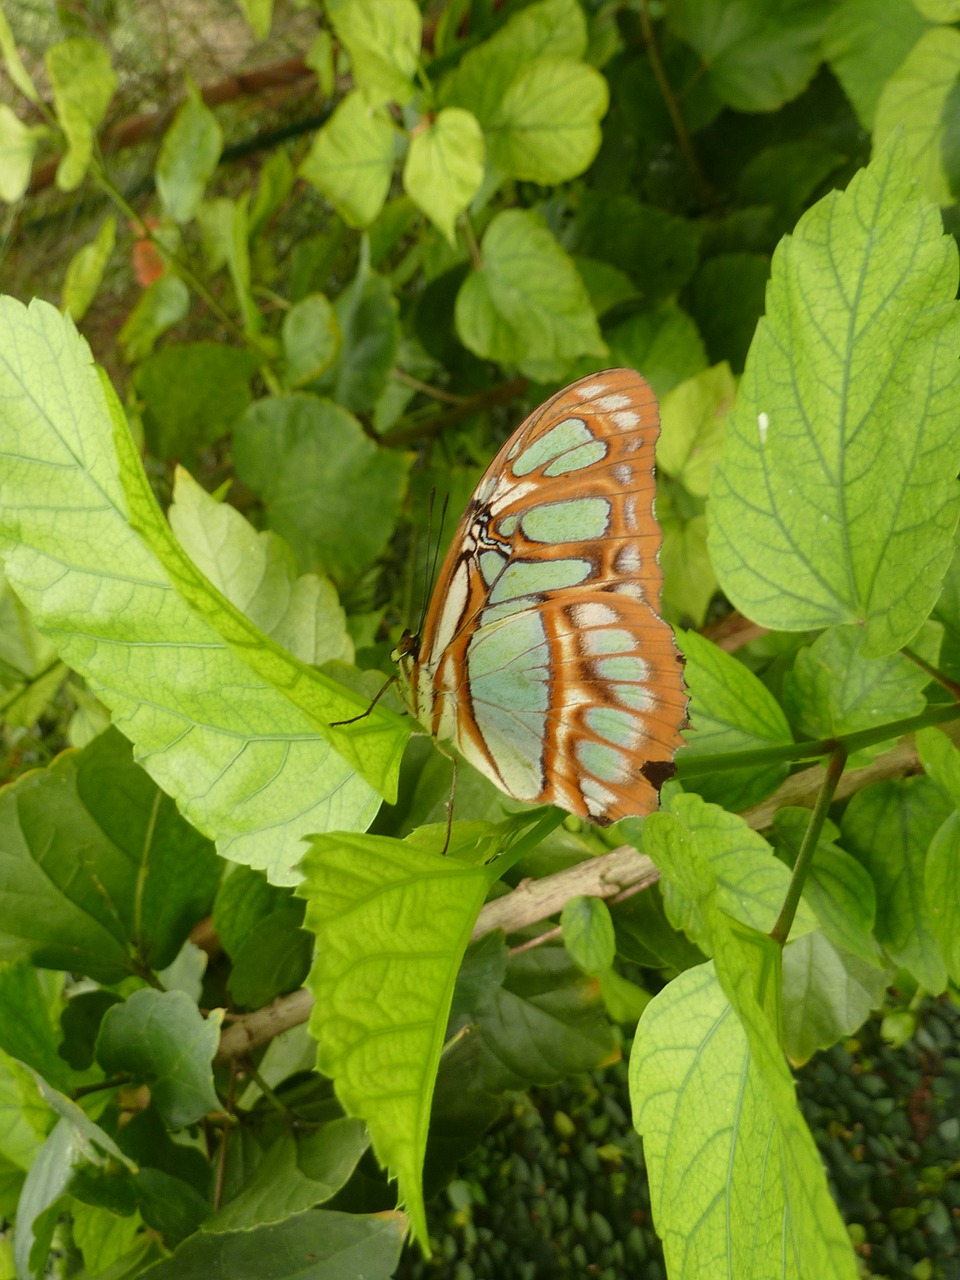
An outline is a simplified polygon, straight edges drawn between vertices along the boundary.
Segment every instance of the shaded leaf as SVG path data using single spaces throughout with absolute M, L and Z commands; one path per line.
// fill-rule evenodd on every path
M 203 341 L 165 346 L 146 359 L 136 372 L 135 387 L 144 404 L 143 423 L 148 449 L 160 459 L 176 458 L 189 465 L 195 462 L 198 452 L 224 436 L 251 401 L 250 381 L 258 366 L 258 359 L 247 349 L 230 347 L 220 343 Z
M 953 807 L 936 785 L 925 777 L 875 783 L 853 796 L 842 817 L 843 840 L 866 867 L 874 882 L 877 897 L 876 936 L 894 962 L 909 970 L 923 987 L 935 995 L 944 989 L 947 980 L 944 962 L 935 934 L 931 909 L 925 890 L 925 871 L 929 845 Z
M 947 817 L 930 842 L 924 869 L 924 892 L 929 908 L 929 929 L 939 945 L 949 976 L 954 983 L 960 980 L 960 814 L 954 812 Z
M 403 454 L 378 447 L 364 432 L 355 418 L 339 406 L 303 392 L 264 398 L 251 407 L 237 425 L 234 437 L 234 458 L 239 476 L 264 500 L 270 525 L 293 545 L 302 565 L 325 570 L 338 581 L 350 582 L 384 551 L 399 513 L 410 461 Z M 365 519 L 357 524 L 356 511 L 363 510 Z
M 157 338 L 185 317 L 189 308 L 190 297 L 187 287 L 179 277 L 166 275 L 152 282 L 140 297 L 119 331 L 118 341 L 127 363 L 134 363 L 144 359 L 150 353 Z
M 746 666 L 696 633 L 686 631 L 679 638 L 686 660 L 684 674 L 691 696 L 689 711 L 691 725 L 678 758 L 682 776 L 683 760 L 793 742 L 793 736 L 783 711 L 771 693 Z M 731 809 L 741 809 L 758 802 L 776 788 L 787 774 L 787 764 L 774 763 L 695 776 L 684 781 L 685 787 Z
M 283 318 L 282 336 L 286 366 L 286 385 L 293 389 L 325 373 L 339 353 L 342 340 L 339 322 L 333 307 L 324 294 L 317 293 L 308 295 L 293 305 Z
M 80 249 L 71 259 L 66 270 L 62 294 L 62 308 L 75 322 L 79 322 L 97 293 L 108 261 L 114 249 L 116 236 L 116 219 L 109 216 L 102 224 L 94 240 Z
M 532 377 L 549 377 L 561 374 L 567 360 L 584 355 L 604 356 L 607 352 L 582 282 L 574 266 L 540 218 L 531 212 L 514 209 L 496 214 L 483 237 L 481 269 L 470 274 L 457 295 L 455 311 L 457 333 L 468 348 L 481 357 L 516 366 Z
M 784 1049 L 793 1064 L 804 1064 L 817 1050 L 828 1048 L 859 1028 L 873 1010 L 884 1004 L 892 971 L 841 948 L 823 932 L 815 930 L 787 944 L 783 956 L 783 1015 Z
M 195 1003 L 181 992 L 146 989 L 134 992 L 125 1002 L 106 1011 L 96 1043 L 97 1058 L 106 1073 L 129 1073 L 136 1080 L 149 1084 L 153 1103 L 169 1128 L 178 1129 L 197 1122 L 206 1114 L 221 1107 L 213 1086 L 211 1062 L 218 1046 L 222 1011 L 204 1019 Z
M 611 969 L 615 955 L 615 941 L 614 928 L 609 909 L 602 899 L 589 896 L 578 896 L 567 901 L 562 910 L 560 920 L 564 945 L 578 967 L 586 973 L 597 976 Z
M 864 128 L 871 129 L 880 94 L 927 26 L 912 0 L 843 0 L 832 13 L 825 29 L 824 50 L 827 61 L 842 86 Z

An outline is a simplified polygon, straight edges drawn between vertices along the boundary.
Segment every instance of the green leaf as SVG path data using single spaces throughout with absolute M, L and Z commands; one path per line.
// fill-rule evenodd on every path
M 929 845 L 953 808 L 938 787 L 926 777 L 877 782 L 853 796 L 842 818 L 843 840 L 870 872 L 876 889 L 877 901 L 876 936 L 894 962 L 910 971 L 925 989 L 935 994 L 946 988 L 947 976 L 943 958 L 937 940 L 930 903 L 925 892 L 925 871 Z
M 252 233 L 250 211 L 250 193 L 248 189 L 235 199 L 219 198 L 200 203 L 195 212 L 200 226 L 204 248 L 211 271 L 216 271 L 226 264 L 240 312 L 244 330 L 248 334 L 257 334 L 262 327 L 263 320 L 251 287 L 250 237 Z
M 636 1127 L 642 1135 L 654 1218 L 670 1274 L 678 1276 L 774 1276 L 799 1280 L 814 1276 L 828 1280 L 855 1280 L 857 1269 L 847 1233 L 829 1193 L 821 1159 L 797 1107 L 794 1083 L 764 1013 L 752 999 L 747 1022 L 740 1022 L 710 963 L 682 973 L 651 1001 L 640 1020 L 630 1061 L 630 1089 Z
M 551 1085 L 573 1075 L 609 1064 L 620 1056 L 603 1004 L 598 980 L 579 971 L 563 945 L 547 944 L 509 958 L 504 984 L 475 1008 L 471 1021 L 482 1051 L 477 1071 L 484 1091 L 492 1094 L 527 1088 L 532 1084 Z
M 119 331 L 118 340 L 125 360 L 129 363 L 135 363 L 144 359 L 151 351 L 158 337 L 185 318 L 189 309 L 190 297 L 187 287 L 177 276 L 165 275 L 151 284 L 140 297 Z
M 63 1036 L 59 1051 L 64 1060 L 76 1071 L 84 1071 L 92 1065 L 95 1059 L 94 1045 L 104 1015 L 108 1009 L 122 1000 L 121 996 L 102 988 L 72 994 L 64 1006 L 60 1018 Z
M 410 460 L 399 453 L 380 448 L 366 436 L 357 420 L 338 405 L 301 392 L 279 397 L 265 397 L 252 406 L 238 424 L 234 437 L 234 457 L 238 474 L 264 501 L 270 526 L 293 544 L 302 565 L 322 568 L 338 581 L 350 583 L 384 551 L 399 513 Z M 356 511 L 364 511 L 363 522 L 356 522 Z
M 596 156 L 601 140 L 600 121 L 608 108 L 609 96 L 605 79 L 595 69 L 568 57 L 549 55 L 525 63 L 515 75 L 491 120 L 485 124 L 491 166 L 508 176 L 547 185 L 566 182 L 582 173 Z
M 895 133 L 902 133 L 912 172 L 925 196 L 938 204 L 952 203 L 950 184 L 944 165 L 942 146 L 949 97 L 960 75 L 960 31 L 947 27 L 937 27 L 922 34 L 902 63 L 885 84 L 876 107 L 874 130 L 875 154 L 882 152 L 886 141 Z
M 682 774 L 683 760 L 794 742 L 785 714 L 771 693 L 751 671 L 736 659 L 694 632 L 686 631 L 679 637 L 686 661 L 684 674 L 691 696 L 689 712 L 692 727 L 678 758 Z M 730 809 L 742 809 L 758 802 L 775 789 L 787 774 L 787 764 L 773 763 L 697 776 L 684 782 L 685 787 Z
M 681 288 L 697 269 L 702 228 L 698 223 L 624 195 L 610 195 L 586 190 L 577 193 L 573 219 L 562 235 L 564 247 L 570 252 L 592 256 L 611 263 L 625 271 L 639 288 L 648 305 L 667 299 Z
M 918 201 L 900 146 L 890 146 L 841 193 L 832 193 L 807 212 L 775 255 L 766 316 L 758 328 L 727 432 L 723 459 L 715 471 L 710 506 L 711 550 L 721 585 L 734 604 L 760 624 L 787 631 L 858 622 L 865 630 L 863 656 L 887 655 L 910 639 L 932 608 L 952 552 L 958 507 L 955 423 L 959 412 L 956 242 L 943 236 L 938 209 Z
M 284 204 L 297 181 L 297 174 L 287 150 L 280 148 L 268 155 L 259 172 L 256 189 L 249 213 L 249 239 L 254 242 L 274 215 Z
M 261 40 L 265 39 L 269 33 L 272 20 L 273 0 L 237 0 L 246 20 L 249 24 L 257 37 Z
M 77 37 L 63 41 L 48 48 L 45 55 L 45 63 L 53 91 L 56 116 L 65 136 L 67 149 L 59 163 L 56 176 L 57 187 L 64 191 L 73 191 L 82 181 L 93 154 L 94 131 L 100 123 L 112 99 L 117 82 L 107 50 L 93 39 Z
M 369 268 L 369 245 L 364 241 L 357 270 L 353 280 L 337 299 L 334 308 L 342 336 L 342 344 L 333 366 L 317 385 L 342 407 L 359 413 L 371 410 L 386 387 L 397 356 L 400 338 L 397 302 L 388 280 Z
M 927 27 L 916 6 L 909 0 L 843 0 L 830 16 L 825 30 L 824 51 L 827 62 L 842 86 L 864 129 L 871 129 L 881 92 Z
M 930 676 L 900 653 L 872 659 L 863 655 L 864 633 L 852 628 L 837 626 L 824 631 L 812 644 L 798 650 L 792 671 L 786 674 L 783 691 L 784 706 L 802 737 L 817 739 L 848 733 L 919 714 L 926 705 L 924 691 Z M 867 763 L 886 749 L 886 744 L 880 743 L 856 753 L 854 764 Z
M 602 899 L 589 896 L 578 896 L 567 901 L 562 910 L 560 920 L 564 944 L 577 966 L 586 973 L 597 976 L 611 969 L 615 956 L 615 937 L 613 924 L 608 907 Z
M 8 75 L 20 92 L 31 101 L 37 103 L 41 98 L 21 60 L 14 36 L 1 6 L 0 8 L 0 50 Z
M 58 1029 L 54 1022 L 55 1013 L 41 988 L 39 971 L 24 961 L 0 962 L 0 1046 L 4 1052 L 33 1069 L 58 1087 L 66 1088 L 68 1084 L 64 1060 L 58 1053 Z
M 822 931 L 816 930 L 788 943 L 783 953 L 783 1014 L 784 1048 L 793 1065 L 805 1063 L 817 1050 L 828 1048 L 859 1028 L 873 1010 L 883 1006 L 891 971 L 842 949 Z
M 668 12 L 671 25 L 699 54 L 705 64 L 709 85 L 723 102 L 740 111 L 773 111 L 800 94 L 811 80 L 820 61 L 820 44 L 829 7 L 820 0 L 791 0 L 775 5 L 766 0 L 734 0 L 718 9 L 715 0 L 670 0 Z
M 39 142 L 47 131 L 40 127 L 31 127 L 24 125 L 6 104 L 0 104 L 0 199 L 12 203 L 19 201 L 26 192 L 29 186 L 34 156 Z
M 950 979 L 956 983 L 960 978 L 960 814 L 954 812 L 948 816 L 931 840 L 924 869 L 924 894 L 929 907 L 929 929 L 939 945 Z
M 284 540 L 270 531 L 257 532 L 237 509 L 212 497 L 180 467 L 175 474 L 173 503 L 169 511 L 170 523 L 181 545 L 204 575 L 261 630 L 302 661 L 317 666 L 332 660 L 353 661 L 353 645 L 346 628 L 346 617 L 331 581 L 313 574 L 298 575 L 294 553 Z
M 618 954 L 627 960 L 649 968 L 670 967 L 679 972 L 704 962 L 705 955 L 667 921 L 660 885 L 656 883 L 616 905 L 611 912 L 616 932 Z
M 388 101 L 406 103 L 414 94 L 413 80 L 419 59 L 422 21 L 420 11 L 414 0 L 365 0 L 362 5 L 350 0 L 327 0 L 326 8 L 335 33 L 350 55 L 355 84 L 362 90 L 364 98 L 375 105 Z
M 661 431 L 656 450 L 657 465 L 684 485 L 688 492 L 704 498 L 708 496 L 713 468 L 721 453 L 725 423 L 736 393 L 736 386 L 728 365 L 722 364 L 698 373 L 672 389 L 661 401 Z
M 292 389 L 319 377 L 327 371 L 336 359 L 341 347 L 342 337 L 339 322 L 333 307 L 325 295 L 316 293 L 308 295 L 293 305 L 283 318 L 282 336 L 286 369 L 286 385 Z
M 663 397 L 675 386 L 700 372 L 707 364 L 703 342 L 692 319 L 673 302 L 665 302 L 648 311 L 639 312 L 606 332 L 612 366 L 633 368 L 642 373 L 658 397 Z
M 747 252 L 731 252 L 718 254 L 706 260 L 699 268 L 686 295 L 686 301 L 713 362 L 727 360 L 738 375 L 742 370 L 759 321 L 763 313 L 766 288 L 770 272 L 770 255 Z
M 62 753 L 46 771 L 26 774 L 0 795 L 0 830 L 4 831 L 0 898 L 0 955 L 30 957 L 37 966 L 65 969 L 111 983 L 143 966 L 162 968 L 171 962 L 192 927 L 208 907 L 221 869 L 208 841 L 186 824 L 171 802 L 133 761 L 128 743 L 113 729 L 79 752 Z
M 224 948 L 232 959 L 238 952 L 246 937 L 258 922 L 275 910 L 291 901 L 292 891 L 270 884 L 261 872 L 242 866 L 231 867 L 220 883 L 213 908 L 213 922 Z
M 75 1199 L 70 1209 L 73 1242 L 81 1253 L 87 1273 L 92 1276 L 98 1276 L 123 1260 L 122 1274 L 131 1274 L 130 1260 L 141 1261 L 143 1252 L 150 1246 L 141 1234 L 143 1224 L 138 1214 L 122 1217 L 106 1209 L 85 1204 Z
M 447 108 L 440 111 L 422 132 L 414 132 L 402 174 L 404 189 L 413 201 L 440 230 L 451 244 L 455 244 L 455 220 L 475 196 L 483 177 L 486 151 L 483 133 L 475 117 L 469 112 L 459 108 Z
M 188 222 L 193 218 L 202 199 L 206 186 L 216 169 L 223 147 L 223 132 L 214 114 L 206 105 L 199 90 L 192 82 L 188 82 L 187 93 L 161 143 L 155 169 L 157 193 L 166 212 L 177 222 Z
M 405 1229 L 405 1218 L 396 1212 L 365 1215 L 312 1209 L 275 1224 L 225 1233 L 199 1232 L 183 1242 L 170 1257 L 139 1273 L 143 1280 L 209 1280 L 213 1277 L 228 1277 L 232 1280 L 346 1280 L 359 1276 L 366 1280 L 390 1280 L 399 1260 Z
M 587 27 L 583 10 L 575 0 L 541 0 L 516 13 L 493 35 L 466 53 L 455 71 L 441 84 L 440 97 L 443 104 L 463 107 L 472 112 L 485 127 L 493 120 L 515 76 L 532 61 L 543 56 L 581 59 L 587 51 Z
M 960 805 L 960 752 L 940 728 L 929 727 L 917 731 L 915 735 L 916 748 L 925 772 L 951 799 L 955 805 Z
M 702 626 L 717 586 L 717 582 L 707 548 L 707 527 L 705 515 L 697 515 L 687 518 L 680 516 L 664 494 L 657 498 L 656 508 L 663 539 L 659 558 L 664 577 L 662 608 L 664 618 L 677 625 Z
M 865 868 L 835 842 L 840 832 L 828 818 L 822 830 L 804 886 L 803 897 L 815 913 L 826 936 L 839 952 L 847 952 L 874 966 L 878 965 L 878 948 L 872 936 L 876 914 L 876 895 L 872 879 Z M 778 810 L 774 816 L 773 840 L 778 852 L 790 866 L 794 865 L 811 818 L 811 810 L 788 806 Z
M 353 92 L 343 99 L 330 119 L 317 134 L 311 148 L 300 167 L 300 173 L 326 197 L 349 227 L 364 227 L 375 220 L 385 202 L 393 172 L 395 135 L 393 125 L 381 109 L 370 106 L 359 92 Z
M 111 216 L 104 220 L 94 240 L 80 249 L 71 259 L 67 266 L 62 293 L 62 308 L 76 324 L 81 320 L 98 290 L 107 264 L 115 246 L 116 232 L 116 220 Z
M 719 910 L 757 932 L 768 933 L 776 923 L 789 883 L 789 874 L 766 841 L 735 814 L 703 801 L 699 796 L 677 793 L 668 811 L 650 815 L 644 825 L 645 852 L 656 862 L 666 883 L 664 898 L 668 919 L 705 952 L 711 951 L 713 897 Z M 795 918 L 791 936 L 799 936 L 816 926 L 816 920 L 809 908 L 802 902 Z M 702 874 L 708 867 L 715 880 L 715 889 L 703 883 Z
M 269 1223 L 281 1221 L 330 1199 L 348 1180 L 369 1144 L 365 1128 L 359 1120 L 343 1117 L 327 1123 L 312 1133 L 300 1135 L 282 1134 L 265 1153 L 254 1173 L 239 1193 L 204 1223 L 204 1231 L 220 1233 L 236 1230 L 247 1230 Z
M 37 1276 L 43 1272 L 63 1196 L 69 1191 L 74 1180 L 86 1170 L 101 1172 L 105 1178 L 117 1182 L 136 1168 L 105 1131 L 88 1118 L 73 1101 L 50 1087 L 40 1077 L 35 1077 L 35 1089 L 47 1105 L 60 1117 L 28 1172 L 18 1205 L 15 1250 L 18 1277 Z
M 317 33 L 305 56 L 304 62 L 316 75 L 320 92 L 328 98 L 333 96 L 336 77 L 333 36 L 331 31 L 324 29 Z
M 257 357 L 247 349 L 230 347 L 220 343 L 205 341 L 165 346 L 146 359 L 136 373 L 135 384 L 138 395 L 144 404 L 143 423 L 148 448 L 154 456 L 162 459 L 177 458 L 189 465 L 195 462 L 199 451 L 223 437 L 251 401 L 250 381 L 258 367 Z
M 0 1155 L 13 1166 L 24 1171 L 31 1169 L 43 1145 L 52 1124 L 52 1113 L 39 1094 L 34 1073 L 19 1061 L 0 1051 Z
M 211 1062 L 219 1044 L 221 1010 L 204 1019 L 195 1003 L 182 992 L 145 989 L 134 992 L 125 1002 L 106 1011 L 97 1040 L 96 1057 L 106 1074 L 127 1073 L 150 1087 L 152 1101 L 169 1129 L 178 1129 L 194 1123 L 221 1106 L 213 1085 Z
M 481 267 L 468 277 L 457 295 L 455 311 L 457 333 L 465 345 L 478 356 L 518 367 L 530 377 L 549 376 L 576 356 L 605 356 L 606 349 L 584 287 L 574 265 L 538 216 L 522 209 L 501 211 L 491 222 L 483 238 Z
M 317 1002 L 309 1026 L 318 1043 L 317 1068 L 334 1079 L 337 1095 L 348 1114 L 366 1119 L 377 1158 L 397 1178 L 400 1197 L 410 1212 L 415 1236 L 425 1243 L 427 1234 L 421 1179 L 432 1096 L 456 975 L 478 912 L 495 873 L 382 837 L 341 835 L 316 838 L 302 863 L 305 879 L 297 894 L 307 899 L 306 925 L 318 935 L 318 950 L 308 985 Z M 392 994 L 388 1002 L 380 994 L 388 977 Z
M 302 904 L 292 903 L 270 913 L 252 927 L 234 954 L 234 964 L 227 982 L 228 988 L 236 1004 L 253 1009 L 264 1007 L 278 996 L 301 988 L 309 972 L 313 951 L 310 935 L 300 928 L 303 918 Z
M 19 353 L 16 365 L 0 361 L 0 446 L 8 460 L 0 475 L 0 534 L 6 538 L 8 579 L 41 626 L 55 636 L 62 658 L 89 679 L 144 755 L 151 773 L 200 830 L 214 831 L 233 859 L 268 866 L 273 877 L 293 881 L 303 833 L 331 823 L 367 825 L 378 803 L 354 768 L 392 788 L 406 726 L 394 715 L 373 711 L 357 732 L 329 726 L 367 709 L 369 700 L 297 660 L 255 629 L 191 564 L 159 511 L 112 390 L 94 374 L 85 344 L 51 307 L 35 302 L 29 311 L 7 298 L 0 306 L 0 350 Z M 50 514 L 59 504 L 60 518 L 52 523 Z

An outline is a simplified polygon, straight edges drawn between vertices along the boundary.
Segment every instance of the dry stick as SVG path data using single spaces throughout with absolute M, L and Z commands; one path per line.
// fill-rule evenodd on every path
M 201 89 L 201 95 L 205 103 L 211 107 L 244 96 L 254 96 L 274 88 L 296 85 L 303 80 L 314 75 L 302 58 L 295 58 L 246 72 L 239 72 Z M 111 154 L 142 141 L 161 136 L 166 130 L 182 102 L 183 98 L 161 111 L 141 113 L 122 120 L 102 131 L 98 138 L 98 144 L 102 152 Z M 33 194 L 51 185 L 61 158 L 56 157 L 36 167 L 27 194 Z
M 653 883 L 660 875 L 650 859 L 631 846 L 624 846 L 538 880 L 524 880 L 512 891 L 485 904 L 478 917 L 472 936 L 475 940 L 499 928 L 508 934 L 555 915 L 569 899 L 580 894 L 612 900 Z M 309 991 L 302 989 L 235 1021 L 221 1036 L 216 1062 L 220 1065 L 245 1054 L 306 1020 L 314 1003 Z M 826 771 L 820 764 L 789 777 L 770 797 L 741 814 L 752 829 L 762 830 L 770 826 L 777 809 L 789 804 L 811 808 L 821 791 Z M 843 799 L 875 781 L 917 772 L 921 766 L 913 744 L 903 741 L 865 767 L 844 771 L 833 799 Z M 960 743 L 960 720 L 940 726 L 951 739 Z

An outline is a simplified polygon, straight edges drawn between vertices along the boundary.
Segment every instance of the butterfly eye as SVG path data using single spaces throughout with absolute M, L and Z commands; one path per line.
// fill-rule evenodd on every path
M 659 615 L 662 577 L 657 559 L 662 539 L 654 510 L 654 451 L 660 425 L 656 401 L 647 383 L 634 371 L 619 368 L 583 378 L 553 397 L 527 418 L 502 448 L 482 478 L 453 539 L 426 616 L 421 644 L 405 635 L 395 653 L 412 659 L 411 692 L 414 712 L 433 735 L 451 739 L 462 755 L 510 796 L 523 801 L 555 804 L 601 825 L 654 810 L 680 741 L 688 704 L 672 629 Z

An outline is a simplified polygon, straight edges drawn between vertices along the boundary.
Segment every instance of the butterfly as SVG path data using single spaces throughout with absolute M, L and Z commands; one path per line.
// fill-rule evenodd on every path
M 659 616 L 662 574 L 658 562 L 662 536 L 654 511 L 654 450 L 660 427 L 657 402 L 647 382 L 631 369 L 613 369 L 579 379 L 535 410 L 505 443 L 483 475 L 458 526 L 435 587 L 420 639 L 406 635 L 398 650 L 402 685 L 413 714 L 436 739 L 451 741 L 462 756 L 515 800 L 555 805 L 601 826 L 657 808 L 661 784 L 672 775 L 688 707 L 681 662 L 671 627 Z

